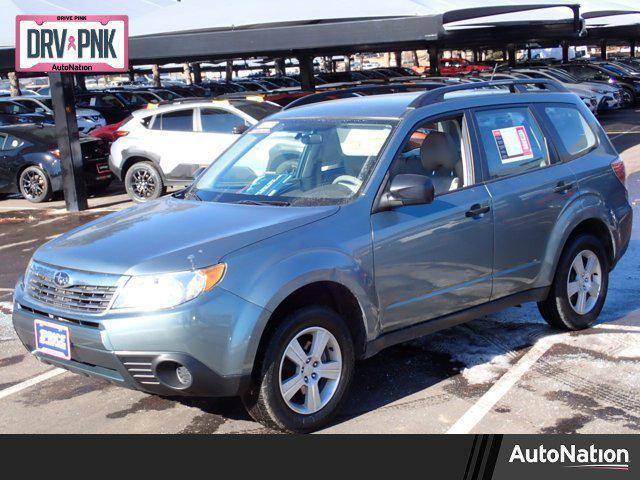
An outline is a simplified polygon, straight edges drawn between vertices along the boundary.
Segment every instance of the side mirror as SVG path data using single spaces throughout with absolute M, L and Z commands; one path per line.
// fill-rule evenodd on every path
M 240 135 L 247 131 L 249 127 L 245 125 L 237 125 L 233 127 L 231 133 L 233 134 Z
M 207 168 L 208 167 L 201 166 L 193 173 L 192 177 L 194 181 L 200 177 L 204 172 Z
M 381 197 L 378 210 L 388 210 L 396 207 L 403 206 L 423 204 L 428 204 L 433 202 L 435 195 L 435 190 L 432 180 L 427 176 L 412 174 L 398 174 L 393 179 L 388 191 Z

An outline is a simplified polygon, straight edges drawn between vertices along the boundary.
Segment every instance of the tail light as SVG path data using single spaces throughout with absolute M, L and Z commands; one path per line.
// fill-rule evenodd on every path
M 49 152 L 50 154 L 58 158 L 61 158 L 61 155 L 59 149 L 54 149 Z
M 625 166 L 622 160 L 620 159 L 616 159 L 611 163 L 611 167 L 616 176 L 623 185 L 625 185 L 626 177 L 626 173 Z
M 129 134 L 129 131 L 119 130 L 117 130 L 113 132 L 113 138 L 115 139 L 126 136 Z

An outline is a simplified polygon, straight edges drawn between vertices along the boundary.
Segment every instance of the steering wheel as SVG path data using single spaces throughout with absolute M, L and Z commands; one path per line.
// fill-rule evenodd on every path
M 354 194 L 357 192 L 362 184 L 361 180 L 353 176 L 349 175 L 340 175 L 333 180 L 332 184 L 339 184 L 344 186 L 351 190 Z

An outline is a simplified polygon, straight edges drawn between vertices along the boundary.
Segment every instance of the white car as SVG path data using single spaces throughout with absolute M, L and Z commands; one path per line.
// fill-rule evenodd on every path
M 593 114 L 597 114 L 598 106 L 598 96 L 590 89 L 586 87 L 564 83 L 550 75 L 538 70 L 531 70 L 520 69 L 516 70 L 513 70 L 508 73 L 500 72 L 494 74 L 490 73 L 481 74 L 480 77 L 486 80 L 491 79 L 497 80 L 504 79 L 518 79 L 537 78 L 553 80 L 563 84 L 568 90 L 578 95 Z
M 78 126 L 78 130 L 82 133 L 87 133 L 95 128 L 106 125 L 104 117 L 97 111 L 85 108 L 76 108 L 76 117 Z M 51 97 L 45 96 L 36 95 L 32 96 L 27 96 L 11 97 L 10 100 L 19 104 L 33 111 L 54 115 L 53 104 Z
M 280 105 L 256 99 L 234 99 L 222 100 L 186 99 L 163 105 L 150 105 L 147 109 L 134 111 L 131 117 L 115 131 L 116 140 L 111 147 L 109 164 L 113 173 L 124 182 L 127 192 L 134 201 L 141 202 L 157 198 L 164 193 L 167 185 L 185 185 L 190 184 L 196 171 L 210 164 L 225 150 L 239 138 L 240 134 L 264 118 L 280 110 Z
M 619 108 L 622 100 L 622 96 L 619 92 L 616 96 L 617 87 L 604 84 L 589 82 L 580 82 L 563 71 L 558 72 L 554 69 L 519 69 L 516 71 L 532 78 L 546 78 L 558 81 L 571 91 L 577 94 L 583 98 L 589 96 L 595 96 L 596 100 L 596 111 Z

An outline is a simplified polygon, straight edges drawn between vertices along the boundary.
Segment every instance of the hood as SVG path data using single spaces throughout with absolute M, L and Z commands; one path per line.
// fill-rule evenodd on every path
M 595 90 L 602 91 L 609 93 L 615 93 L 619 88 L 604 82 L 580 82 L 585 86 L 590 88 L 595 91 Z
M 39 248 L 34 255 L 34 260 L 58 266 L 80 270 L 116 274 L 145 274 L 187 270 L 216 264 L 227 254 L 248 245 L 289 230 L 324 218 L 338 211 L 338 206 L 306 207 L 286 207 L 231 204 L 185 200 L 166 197 L 160 200 L 135 206 L 124 211 L 108 215 L 60 236 Z
M 591 89 L 585 86 L 579 86 L 575 85 L 571 84 L 573 85 L 565 85 L 570 91 L 578 95 L 580 95 L 586 97 L 593 97 L 595 96 L 595 92 Z
M 76 111 L 76 116 L 79 117 L 86 117 L 101 116 L 101 115 L 98 111 L 90 109 L 82 108 L 77 108 Z

